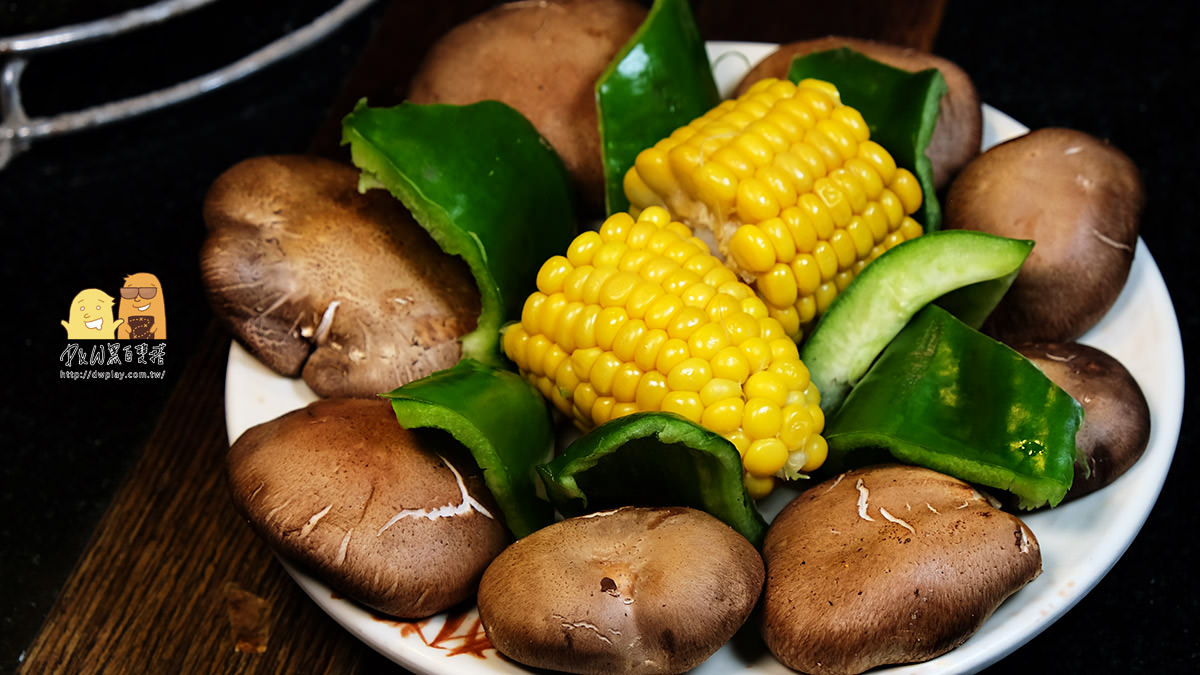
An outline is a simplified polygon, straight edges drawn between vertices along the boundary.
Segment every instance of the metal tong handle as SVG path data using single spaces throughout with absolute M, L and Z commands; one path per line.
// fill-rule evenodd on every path
M 50 117 L 28 118 L 21 104 L 20 79 L 28 60 L 24 55 L 105 38 L 153 25 L 208 4 L 215 0 L 164 0 L 155 4 L 90 22 L 47 31 L 0 39 L 0 58 L 11 55 L 0 73 L 0 171 L 16 155 L 29 149 L 35 139 L 77 131 L 129 118 L 177 103 L 224 86 L 305 48 L 323 38 L 372 4 L 375 0 L 344 0 L 302 28 L 292 32 L 232 63 L 206 74 L 151 92 L 73 112 L 58 114 Z

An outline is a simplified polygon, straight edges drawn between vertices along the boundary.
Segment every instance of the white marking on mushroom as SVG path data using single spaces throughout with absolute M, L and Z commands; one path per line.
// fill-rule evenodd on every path
M 1067 156 L 1077 154 L 1083 150 L 1082 146 L 1073 146 L 1064 150 L 1064 155 Z
M 1025 532 L 1024 528 L 1020 528 L 1019 531 L 1020 536 L 1019 545 L 1019 549 L 1021 553 L 1028 553 L 1030 548 L 1029 541 Z
M 963 503 L 956 507 L 956 509 L 961 509 L 969 507 L 970 503 L 970 501 L 968 500 L 964 500 Z
M 879 511 L 884 518 L 903 527 L 915 535 L 915 531 L 913 527 L 903 520 L 892 516 L 884 507 L 879 507 Z
M 563 629 L 571 630 L 579 628 L 588 630 L 594 633 L 596 637 L 607 644 L 612 644 L 612 641 L 599 627 L 592 623 L 584 621 L 570 621 L 564 616 L 557 614 L 553 614 L 552 617 L 560 621 L 560 625 Z M 607 632 L 615 636 L 620 636 L 621 632 L 613 629 L 608 629 Z
M 463 515 L 474 510 L 489 518 L 493 518 L 489 511 L 469 494 L 463 478 L 453 465 L 439 455 L 439 459 L 449 468 L 454 475 L 457 482 L 462 500 L 459 504 L 449 504 L 437 507 L 417 509 L 403 509 L 395 515 L 377 532 L 377 536 L 381 535 L 395 523 L 405 518 L 424 518 L 432 521 L 438 519 Z
M 259 317 L 261 318 L 270 314 L 288 301 L 292 296 L 294 292 L 292 289 L 287 292 L 283 293 L 267 308 L 259 311 Z
M 266 519 L 269 520 L 273 517 L 275 513 L 289 506 L 291 499 L 287 499 L 282 503 L 269 511 L 266 515 Z
M 940 515 L 940 512 L 935 509 L 932 505 L 927 502 L 926 505 L 927 507 L 932 513 Z
M 1111 247 L 1129 252 L 1133 251 L 1132 247 L 1124 243 L 1111 238 L 1102 233 L 1094 227 L 1091 227 L 1090 230 L 1093 236 L 1105 244 Z
M 599 511 L 590 513 L 579 516 L 582 518 L 587 518 L 608 516 L 613 514 L 617 512 L 617 509 L 611 509 L 613 510 Z
M 826 491 L 826 493 L 833 490 L 843 479 L 845 476 L 845 474 L 839 474 L 833 482 Z
M 260 485 L 254 489 L 254 490 L 250 495 L 248 501 L 252 501 L 265 486 L 265 484 L 260 483 Z
M 1074 355 L 1061 355 L 1047 352 L 1045 356 L 1047 359 L 1058 362 L 1068 363 L 1074 359 Z
M 312 516 L 301 529 L 300 536 L 304 537 L 311 533 L 317 524 L 332 508 L 332 502 L 323 509 Z
M 323 343 L 331 327 L 335 312 L 340 304 L 339 300 L 332 300 L 325 310 L 315 332 L 314 342 L 318 344 Z
M 402 306 L 408 304 L 413 301 L 410 297 L 393 297 L 392 301 Z
M 1094 187 L 1095 181 L 1082 174 L 1076 174 L 1074 182 L 1086 191 L 1090 191 Z
M 354 529 L 349 529 L 345 534 L 341 541 L 335 561 L 335 565 L 343 565 L 346 559 L 349 542 Z
M 859 478 L 856 484 L 856 488 L 859 494 L 857 502 L 858 516 L 864 520 L 874 522 L 874 519 L 867 514 L 869 490 L 865 486 L 863 480 Z

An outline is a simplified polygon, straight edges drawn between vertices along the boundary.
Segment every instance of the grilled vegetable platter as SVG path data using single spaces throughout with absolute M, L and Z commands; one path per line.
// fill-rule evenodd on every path
M 546 59 L 513 58 L 515 73 L 470 76 L 472 55 L 452 31 L 416 78 L 420 100 L 380 109 L 363 100 L 342 124 L 353 167 L 302 157 L 268 158 L 218 177 L 204 209 L 211 234 L 200 257 L 211 302 L 236 335 L 227 372 L 228 469 L 234 502 L 305 591 L 328 613 L 372 647 L 417 672 L 494 673 L 545 669 L 572 672 L 902 672 L 933 663 L 944 672 L 978 671 L 1021 645 L 1071 607 L 1123 553 L 1153 505 L 1178 438 L 1183 386 L 1178 324 L 1160 274 L 1136 233 L 1143 197 L 1137 171 L 1118 150 L 1073 130 L 1029 130 L 974 97 L 968 78 L 941 59 L 899 63 L 886 46 L 833 38 L 817 46 L 703 42 L 683 1 L 661 0 L 647 10 L 625 7 L 573 75 L 596 117 L 550 109 L 575 95 L 563 84 L 547 102 L 539 84 L 511 101 L 485 91 L 513 77 L 535 84 Z M 571 12 L 596 12 L 601 0 L 555 5 L 538 39 L 573 41 Z M 517 44 L 530 2 L 474 20 Z M 566 116 L 596 133 L 591 150 L 579 135 L 546 130 L 544 120 Z M 1089 302 L 1053 306 L 1081 287 Z M 447 100 L 477 85 L 479 101 Z

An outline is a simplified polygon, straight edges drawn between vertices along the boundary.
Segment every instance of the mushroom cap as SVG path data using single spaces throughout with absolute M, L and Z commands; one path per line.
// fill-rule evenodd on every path
M 579 673 L 679 673 L 699 665 L 726 642 L 748 618 L 762 588 L 763 568 L 759 554 L 745 538 L 704 511 L 680 507 L 626 507 L 563 520 L 515 542 L 488 567 L 479 586 L 478 605 L 481 619 L 491 643 L 504 655 L 529 666 Z
M 227 459 L 228 478 L 234 503 L 253 528 L 277 553 L 306 567 L 338 592 L 387 614 L 405 618 L 427 617 L 471 597 L 486 566 L 509 542 L 509 533 L 476 465 L 463 448 L 441 432 L 409 431 L 399 425 L 387 401 L 362 399 L 326 399 L 249 429 L 232 444 Z
M 209 232 L 200 254 L 202 278 L 213 309 L 253 354 L 274 370 L 289 377 L 301 374 L 310 387 L 320 396 L 371 396 L 456 364 L 461 355 L 459 338 L 475 328 L 480 309 L 479 293 L 469 269 L 461 259 L 445 254 L 396 199 L 380 189 L 359 193 L 357 169 L 317 157 L 290 155 L 248 159 L 230 168 L 213 183 L 204 201 L 204 216 Z
M 998 509 L 965 482 L 918 466 L 880 465 L 846 473 L 807 489 L 783 509 L 768 531 L 763 550 L 768 575 L 763 598 L 762 633 L 770 651 L 786 666 L 812 675 L 858 673 L 880 665 L 927 660 L 955 648 L 976 631 L 1002 601 L 1041 572 L 1041 555 L 1035 536 L 1019 519 Z
M 782 45 L 747 73 L 739 84 L 735 94 L 740 95 L 756 81 L 766 78 L 786 79 L 792 61 L 795 57 L 842 47 L 848 47 L 880 62 L 898 69 L 914 72 L 936 67 L 946 80 L 947 90 L 939 105 L 939 117 L 927 151 L 933 165 L 935 189 L 940 190 L 972 159 L 979 154 L 982 138 L 982 110 L 977 92 L 971 79 L 963 69 L 948 59 L 912 48 L 858 38 L 828 36 L 821 38 L 794 42 Z
M 431 48 L 410 84 L 408 99 L 415 103 L 467 104 L 488 99 L 503 101 L 523 114 L 559 154 L 572 178 L 579 197 L 594 210 L 604 208 L 604 175 L 594 85 L 617 53 L 646 17 L 646 9 L 632 0 L 547 0 L 502 4 L 452 29 Z
M 953 182 L 945 200 L 945 227 L 976 230 L 1007 237 L 1034 240 L 1036 244 L 1010 289 L 983 326 L 984 331 L 1011 345 L 1035 342 L 1066 342 L 1078 338 L 1105 315 L 1121 292 L 1131 268 L 1145 196 L 1140 173 L 1131 159 L 1118 149 L 1086 133 L 1064 128 L 1043 128 L 995 146 L 970 163 Z
M 1104 351 L 1080 343 L 1038 343 L 1019 347 L 1018 351 L 1037 365 L 1051 379 L 1082 405 L 1085 416 L 1076 438 L 1079 454 L 1075 466 L 1074 480 L 1065 500 L 1074 499 L 1104 487 L 1115 480 L 1132 466 L 1143 454 L 1148 444 L 1151 426 L 1149 407 L 1142 390 L 1127 369 L 1116 359 Z

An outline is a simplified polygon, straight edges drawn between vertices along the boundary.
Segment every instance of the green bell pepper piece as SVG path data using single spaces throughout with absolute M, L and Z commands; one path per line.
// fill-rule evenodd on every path
M 940 307 L 931 305 L 922 310 L 891 343 L 829 421 L 824 434 L 829 446 L 829 467 L 835 471 L 854 462 L 853 452 L 866 448 L 884 448 L 897 459 L 952 475 L 966 481 L 1013 492 L 1024 509 L 1060 503 L 1072 483 L 1076 451 L 1076 435 L 1083 418 L 1083 407 L 1019 353 L 960 322 Z
M 889 151 L 898 164 L 913 172 L 920 182 L 923 192 L 922 206 L 913 217 L 929 232 L 940 229 L 942 218 L 941 207 L 934 189 L 932 163 L 926 152 L 939 116 L 939 103 L 948 88 L 939 70 L 932 68 L 913 73 L 880 63 L 854 50 L 844 47 L 811 54 L 793 59 L 788 76 L 793 83 L 805 78 L 815 78 L 833 83 L 839 90 L 842 102 L 855 108 L 860 112 L 870 128 L 871 138 Z
M 643 23 L 612 61 L 595 85 L 606 190 L 606 205 L 608 214 L 628 210 L 629 204 L 623 189 L 624 177 L 639 153 L 718 104 L 720 97 L 708 59 L 704 41 L 696 24 L 687 0 L 656 0 Z
M 506 320 L 518 318 L 525 299 L 532 290 L 537 271 L 546 259 L 566 249 L 575 233 L 576 226 L 569 179 L 561 160 L 522 114 L 500 102 L 486 101 L 466 106 L 402 104 L 391 108 L 370 108 L 363 100 L 343 121 L 343 143 L 349 143 L 353 162 L 361 169 L 360 190 L 383 187 L 400 200 L 447 254 L 460 255 L 468 264 L 479 287 L 482 307 L 476 329 L 462 339 L 462 355 L 494 366 L 504 363 L 499 347 L 499 329 Z
M 801 347 L 801 355 L 821 396 L 821 407 L 827 417 L 834 413 L 852 386 L 863 376 L 878 355 L 920 309 L 934 300 L 976 328 L 993 309 L 1010 286 L 1034 245 L 1033 241 L 1012 239 L 970 230 L 948 230 L 926 234 L 899 244 L 874 260 L 837 296 Z
M 538 467 L 550 499 L 565 516 L 576 515 L 589 511 L 628 505 L 661 505 L 688 506 L 704 510 L 729 525 L 757 546 L 765 535 L 766 524 L 744 487 L 742 461 L 735 447 L 725 438 L 673 413 L 645 412 L 628 415 L 609 421 L 579 438 L 554 460 Z
M 552 522 L 552 510 L 549 503 L 537 496 L 535 466 L 552 456 L 554 444 L 552 421 L 540 393 L 515 373 L 486 365 L 472 359 L 463 359 L 455 366 L 402 386 L 382 396 L 390 399 L 397 419 L 404 428 L 436 428 L 447 432 L 468 449 L 483 472 L 484 480 L 504 515 L 508 527 L 516 537 L 522 537 Z

